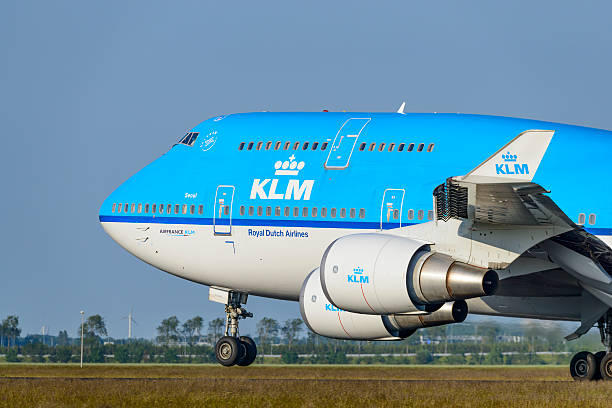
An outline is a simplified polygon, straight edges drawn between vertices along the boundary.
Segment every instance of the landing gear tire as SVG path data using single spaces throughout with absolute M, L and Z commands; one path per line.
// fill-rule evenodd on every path
M 595 379 L 596 374 L 598 367 L 595 355 L 587 351 L 583 351 L 576 354 L 572 359 L 570 363 L 570 371 L 571 375 L 575 381 L 590 381 Z
M 248 366 L 254 362 L 257 355 L 257 350 L 256 345 L 252 338 L 245 336 L 241 336 L 239 339 L 241 343 L 245 346 L 246 352 L 243 358 L 238 361 L 236 365 L 243 366 Z
M 219 363 L 224 366 L 233 366 L 246 355 L 246 347 L 234 337 L 228 336 L 222 336 L 216 344 L 215 350 L 216 358 Z
M 601 380 L 602 378 L 600 369 L 601 365 L 601 363 L 606 354 L 606 351 L 601 351 L 594 353 L 594 354 L 596 361 L 596 363 L 598 368 L 595 375 L 594 380 Z
M 612 381 L 612 352 L 608 352 L 602 359 L 599 366 L 601 378 L 605 381 Z

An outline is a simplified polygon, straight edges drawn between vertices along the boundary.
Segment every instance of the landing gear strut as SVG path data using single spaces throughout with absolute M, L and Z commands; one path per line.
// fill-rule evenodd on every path
M 250 337 L 244 336 L 239 336 L 239 320 L 254 316 L 240 305 L 247 302 L 247 294 L 239 292 L 227 291 L 211 287 L 209 295 L 210 300 L 225 304 L 226 322 L 224 336 L 217 341 L 215 348 L 215 353 L 217 361 L 224 366 L 231 366 L 236 365 L 243 366 L 247 366 L 253 363 L 257 354 L 257 350 L 255 342 Z
M 606 349 L 605 351 L 600 351 L 594 354 L 586 351 L 578 352 L 572 359 L 570 365 L 570 372 L 575 381 L 603 380 L 612 381 L 612 308 L 606 312 L 606 313 L 598 322 L 598 327 L 602 342 Z

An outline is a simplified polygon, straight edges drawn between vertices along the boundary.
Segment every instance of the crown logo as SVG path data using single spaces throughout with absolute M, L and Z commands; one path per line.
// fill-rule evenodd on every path
M 516 162 L 518 157 L 517 155 L 513 155 L 508 152 L 506 154 L 502 154 L 502 159 L 506 162 Z
M 359 267 L 357 267 L 353 269 L 353 273 L 358 274 L 363 274 L 363 268 Z
M 305 162 L 303 161 L 297 162 L 294 155 L 290 155 L 289 160 L 283 162 L 279 161 L 275 162 L 274 166 L 275 170 L 275 175 L 298 175 L 299 171 L 304 168 Z

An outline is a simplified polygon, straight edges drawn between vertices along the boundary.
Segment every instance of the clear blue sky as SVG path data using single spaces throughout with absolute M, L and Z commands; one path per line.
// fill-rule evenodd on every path
M 548 1 L 371 1 L 270 1 L 246 2 L 194 1 L 49 1 L 5 0 L 0 3 L 0 121 L 3 150 L 0 166 L 2 186 L 0 244 L 0 317 L 17 313 L 25 333 L 39 332 L 43 324 L 50 326 L 52 335 L 65 328 L 73 335 L 79 323 L 79 309 L 105 316 L 111 337 L 127 336 L 127 324 L 123 319 L 133 304 L 138 323 L 134 334 L 151 338 L 160 319 L 175 314 L 182 320 L 199 313 L 207 321 L 222 314 L 222 306 L 207 302 L 207 288 L 160 272 L 129 255 L 105 235 L 96 218 L 103 199 L 127 178 L 166 151 L 188 129 L 208 117 L 226 113 L 263 110 L 284 111 L 352 110 L 365 111 L 393 111 L 406 99 L 408 111 L 466 112 L 525 117 L 612 129 L 612 40 L 611 7 L 609 1 L 570 2 Z M 258 319 L 266 315 L 282 320 L 300 315 L 297 303 L 252 298 L 248 304 Z M 241 326 L 244 332 L 253 332 L 252 320 Z M 586 152 L 576 151 L 577 161 Z

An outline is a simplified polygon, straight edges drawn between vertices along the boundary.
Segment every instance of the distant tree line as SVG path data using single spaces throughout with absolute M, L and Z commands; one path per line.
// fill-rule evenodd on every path
M 464 323 L 420 330 L 408 339 L 396 342 L 346 341 L 325 338 L 305 329 L 302 319 L 289 319 L 282 323 L 270 317 L 264 317 L 256 323 L 256 333 L 252 336 L 258 344 L 258 363 L 281 362 L 292 364 L 325 363 L 391 364 L 566 364 L 574 352 L 584 349 L 597 350 L 601 347 L 597 333 L 593 332 L 576 342 L 564 342 L 561 325 L 551 324 L 543 326 L 536 322 L 525 325 L 500 325 L 492 320 L 475 323 Z M 214 346 L 225 330 L 225 318 L 214 318 L 204 325 L 204 318 L 197 316 L 182 322 L 174 315 L 163 319 L 157 328 L 157 335 L 153 341 L 145 339 L 109 339 L 105 319 L 97 314 L 86 318 L 82 328 L 84 336 L 84 358 L 85 362 L 150 363 L 215 363 Z M 78 337 L 69 337 L 66 330 L 61 330 L 57 336 L 29 335 L 22 337 L 18 316 L 7 316 L 0 326 L 0 361 L 57 362 L 78 362 L 80 358 L 80 341 L 81 325 L 77 329 Z

